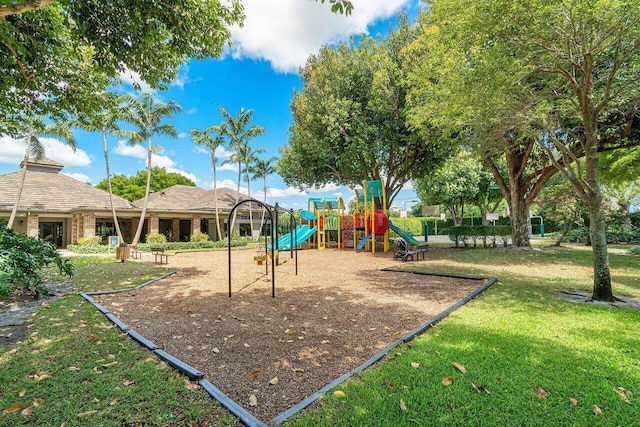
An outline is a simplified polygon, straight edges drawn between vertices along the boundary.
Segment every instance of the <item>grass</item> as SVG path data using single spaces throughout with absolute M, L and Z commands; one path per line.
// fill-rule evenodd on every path
M 453 274 L 468 274 L 499 278 L 500 282 L 482 296 L 454 314 L 446 321 L 413 342 L 400 348 L 390 359 L 340 387 L 346 397 L 326 396 L 317 408 L 294 418 L 293 426 L 330 425 L 433 425 L 438 424 L 466 426 L 499 425 L 528 426 L 564 425 L 639 425 L 640 415 L 640 312 L 629 309 L 587 306 L 558 300 L 550 291 L 560 288 L 591 289 L 591 253 L 584 250 L 553 249 L 543 253 L 475 250 L 460 252 L 425 263 L 407 265 L 407 269 Z M 615 293 L 640 297 L 640 260 L 631 256 L 611 255 Z M 452 365 L 455 361 L 466 368 L 466 375 Z M 442 383 L 445 378 L 453 378 L 453 384 L 446 386 Z M 595 415 L 594 404 L 602 411 L 602 415 Z
M 342 398 L 329 394 L 312 408 L 289 421 L 292 426 L 359 425 L 407 426 L 440 424 L 457 426 L 636 425 L 640 424 L 640 312 L 629 309 L 601 307 L 571 303 L 556 298 L 550 291 L 561 288 L 592 289 L 591 253 L 588 247 L 527 252 L 476 249 L 456 252 L 425 262 L 402 265 L 406 269 L 449 274 L 464 274 L 499 278 L 499 283 L 421 337 L 395 351 L 389 358 L 339 387 L 346 395 Z M 70 295 L 42 310 L 35 316 L 28 340 L 13 349 L 0 348 L 0 409 L 6 409 L 17 403 L 33 408 L 32 415 L 22 415 L 20 410 L 0 417 L 0 425 L 112 425 L 187 426 L 190 420 L 202 425 L 229 425 L 236 422 L 204 393 L 120 333 L 79 296 Z M 119 262 L 97 258 L 79 258 L 79 273 L 73 280 L 82 292 L 133 286 L 163 274 L 168 269 L 148 264 Z M 640 298 L 640 257 L 611 253 L 614 293 Z M 455 361 L 466 368 L 465 374 L 452 365 Z M 445 378 L 453 379 L 452 385 L 442 385 Z M 41 406 L 33 406 L 34 399 L 43 399 Z M 593 413 L 596 404 L 603 415 Z
M 13 349 L 0 348 L 0 410 L 18 409 L 14 412 L 4 413 L 0 419 L 0 425 L 44 425 L 123 426 L 127 425 L 184 426 L 192 422 L 199 426 L 218 425 L 234 425 L 235 421 L 202 390 L 135 343 L 110 323 L 94 308 L 78 295 L 68 295 L 38 312 L 28 330 L 28 339 Z M 166 272 L 165 268 L 139 263 L 123 263 L 99 257 L 87 257 L 74 260 L 79 269 L 78 273 L 72 280 L 81 292 L 130 287 L 143 283 Z

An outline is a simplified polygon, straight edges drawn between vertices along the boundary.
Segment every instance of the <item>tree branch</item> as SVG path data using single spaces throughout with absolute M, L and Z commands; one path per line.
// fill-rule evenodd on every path
M 51 4 L 56 3 L 57 0 L 32 0 L 17 4 L 13 4 L 0 6 L 0 17 L 5 18 L 8 16 L 24 13 L 39 9 Z

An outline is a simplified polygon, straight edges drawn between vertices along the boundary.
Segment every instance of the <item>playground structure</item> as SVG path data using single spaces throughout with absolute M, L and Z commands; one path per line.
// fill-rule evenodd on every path
M 310 247 L 322 250 L 329 247 L 336 247 L 342 250 L 350 249 L 371 251 L 375 253 L 379 245 L 384 253 L 391 249 L 389 231 L 394 231 L 411 246 L 420 246 L 425 244 L 416 240 L 411 234 L 403 230 L 391 222 L 388 217 L 387 204 L 385 189 L 381 180 L 362 182 L 362 189 L 355 189 L 355 208 L 353 213 L 347 215 L 345 203 L 341 197 L 308 198 L 307 203 L 307 210 L 301 210 L 300 223 L 288 233 L 281 236 L 275 246 L 275 250 L 288 251 L 306 244 Z

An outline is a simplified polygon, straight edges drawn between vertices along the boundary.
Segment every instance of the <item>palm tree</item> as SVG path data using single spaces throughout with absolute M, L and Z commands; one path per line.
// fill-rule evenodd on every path
M 272 157 L 266 160 L 262 159 L 256 159 L 256 160 L 249 171 L 253 174 L 251 178 L 255 180 L 262 179 L 263 181 L 264 203 L 267 204 L 267 186 L 266 181 L 268 177 L 273 174 L 277 171 L 275 162 L 277 161 L 277 157 Z
M 209 147 L 212 164 L 213 172 L 214 207 L 215 211 L 217 236 L 218 240 L 222 239 L 219 217 L 218 206 L 217 181 L 216 166 L 218 160 L 215 154 L 215 150 L 224 143 L 224 139 L 222 135 L 219 134 L 215 136 L 210 135 L 207 131 L 200 131 L 193 129 L 189 132 L 193 142 L 197 144 L 201 144 Z
M 253 116 L 253 109 L 246 110 L 242 107 L 235 118 L 223 107 L 219 107 L 219 112 L 226 121 L 220 124 L 209 127 L 206 131 L 215 132 L 229 137 L 229 148 L 235 153 L 222 164 L 228 163 L 237 162 L 238 168 L 236 203 L 238 203 L 240 189 L 243 159 L 243 147 L 247 145 L 249 140 L 255 137 L 262 135 L 265 131 L 263 127 L 258 124 L 248 128 L 250 122 Z M 235 213 L 231 221 L 228 232 L 232 232 L 235 222 Z
M 265 149 L 253 149 L 247 144 L 241 147 L 240 156 L 244 165 L 243 170 L 247 184 L 248 195 L 251 199 L 251 185 L 250 170 L 258 159 L 257 154 L 265 153 Z M 249 214 L 251 234 L 253 238 L 253 218 L 252 203 L 249 203 Z M 257 240 L 258 236 L 254 239 Z
M 103 155 L 104 153 L 110 203 L 115 229 L 120 241 L 124 241 L 113 201 L 113 195 L 108 151 L 107 134 L 115 134 L 120 129 L 116 123 L 124 119 L 124 111 L 115 104 L 115 99 L 107 95 L 104 108 L 94 116 L 86 116 L 79 119 L 75 125 L 82 129 L 91 132 L 101 132 L 103 141 Z M 121 96 L 118 100 L 122 101 L 124 100 Z
M 276 168 L 275 163 L 278 159 L 276 157 L 272 157 L 266 160 L 258 158 L 254 161 L 249 170 L 252 174 L 252 179 L 256 180 L 261 179 L 263 180 L 264 203 L 267 204 L 267 185 L 266 183 L 267 177 L 275 173 L 276 173 Z M 261 224 L 264 222 L 265 213 L 263 209 L 262 213 Z
M 13 136 L 19 136 L 25 144 L 25 150 L 22 165 L 22 174 L 15 203 L 14 203 L 7 226 L 8 229 L 12 229 L 14 223 L 25 182 L 27 170 L 27 163 L 30 157 L 36 160 L 42 159 L 45 155 L 45 149 L 38 137 L 43 136 L 61 137 L 64 143 L 72 147 L 75 152 L 76 144 L 74 137 L 68 124 L 45 124 L 43 116 L 23 116 L 21 119 L 21 128 L 25 129 L 25 133 L 18 133 Z
M 172 100 L 168 104 L 156 103 L 149 94 L 144 94 L 140 101 L 130 96 L 126 98 L 126 108 L 123 115 L 124 120 L 135 126 L 138 130 L 118 130 L 114 132 L 117 135 L 127 138 L 130 145 L 134 145 L 147 143 L 147 177 L 144 201 L 140 219 L 135 235 L 131 244 L 135 246 L 139 241 L 144 223 L 146 212 L 151 180 L 151 158 L 154 151 L 152 143 L 152 137 L 156 134 L 163 134 L 172 137 L 177 137 L 177 132 L 174 126 L 169 123 L 162 123 L 163 119 L 182 110 L 181 106 Z

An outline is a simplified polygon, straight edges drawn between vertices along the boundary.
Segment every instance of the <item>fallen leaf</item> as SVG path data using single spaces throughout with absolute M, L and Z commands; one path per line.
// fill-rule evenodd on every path
M 188 390 L 198 390 L 200 387 L 198 383 L 196 383 L 192 382 L 187 379 L 184 379 L 185 388 Z
M 108 405 L 111 406 L 112 406 L 116 405 L 119 400 L 119 398 L 115 398 L 111 401 L 110 401 Z
M 578 403 L 577 399 L 573 398 L 570 398 L 569 400 L 571 405 L 573 406 L 577 406 L 578 404 Z
M 107 368 L 107 367 L 111 367 L 116 365 L 119 363 L 116 361 L 108 363 L 105 364 L 103 364 L 100 366 Z
M 261 371 L 257 369 L 253 370 L 250 374 L 250 378 L 255 378 L 260 375 Z
M 472 388 L 477 392 L 480 393 L 485 392 L 483 393 L 491 394 L 490 391 L 483 386 L 475 384 L 476 383 L 471 383 Z
M 627 403 L 631 403 L 627 397 L 633 394 L 628 390 L 622 387 L 618 387 L 617 389 L 614 389 L 614 391 L 618 396 L 620 399 Z
M 33 400 L 32 404 L 36 407 L 41 406 L 43 403 L 44 405 L 44 400 L 40 398 L 37 398 Z
M 89 342 L 93 343 L 93 342 L 97 341 L 97 338 L 96 337 L 92 335 L 93 336 L 91 336 L 88 338 Z
M 3 411 L 3 415 L 10 413 L 14 413 L 19 411 L 23 409 L 26 405 L 23 403 L 21 401 L 10 406 L 4 410 Z
M 448 386 L 454 383 L 454 378 L 452 377 L 445 377 L 444 379 L 443 377 L 442 383 L 444 386 Z
M 31 405 L 21 411 L 21 415 L 26 416 L 31 415 L 35 409 L 33 405 Z
M 466 374 L 466 368 L 461 364 L 457 362 L 453 362 L 452 365 L 460 371 L 461 373 Z
M 418 369 L 420 365 L 418 364 L 420 363 L 415 362 L 411 362 L 411 366 L 415 369 Z
M 271 385 L 277 385 L 279 381 L 277 377 L 275 377 L 271 379 L 269 383 Z
M 88 411 L 76 414 L 77 417 L 81 418 L 93 415 L 97 413 L 99 411 L 95 410 L 91 410 L 93 411 Z
M 256 406 L 258 405 L 258 401 L 256 396 L 253 393 L 249 398 L 249 405 L 252 406 Z
M 603 414 L 602 410 L 600 409 L 598 405 L 594 405 L 593 410 L 595 415 L 598 416 L 602 416 Z
M 187 427 L 198 427 L 198 423 L 194 421 L 189 421 L 187 425 L 189 426 Z
M 67 369 L 70 371 L 79 371 L 80 369 L 80 368 L 73 366 L 71 366 Z
M 134 380 L 124 380 L 123 383 L 124 386 L 129 386 L 134 384 L 137 382 Z
M 36 381 L 40 382 L 41 381 L 50 377 L 50 375 L 45 373 L 45 374 L 40 375 L 35 377 Z
M 399 406 L 400 404 L 400 409 L 404 411 L 408 410 L 407 409 L 407 407 L 405 401 L 402 399 L 400 399 Z
M 301 373 L 304 372 L 304 369 L 300 368 L 292 368 L 292 371 L 297 373 Z
M 215 353 L 219 353 L 219 349 L 218 348 L 214 348 L 211 350 Z
M 337 398 L 345 398 L 346 396 L 345 392 L 340 390 L 338 390 L 333 392 L 333 396 Z
M 547 398 L 547 392 L 543 389 L 540 387 L 538 387 L 536 391 L 536 394 L 541 398 Z
M 20 391 L 19 396 L 21 399 L 26 393 L 26 389 L 22 389 L 24 390 Z

